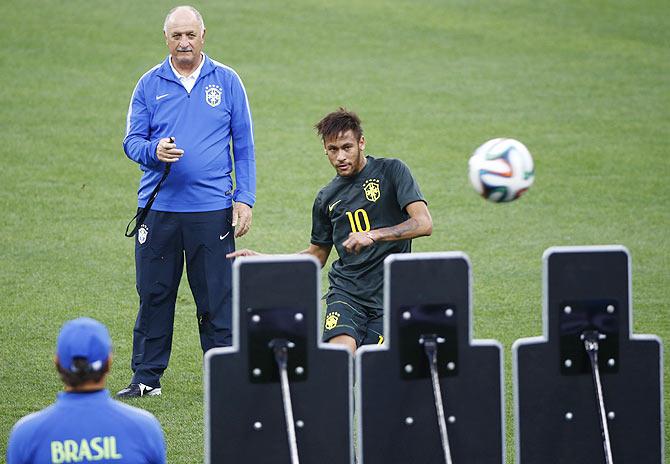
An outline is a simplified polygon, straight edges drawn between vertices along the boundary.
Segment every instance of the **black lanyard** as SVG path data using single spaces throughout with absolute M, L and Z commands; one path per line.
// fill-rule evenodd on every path
M 127 237 L 133 237 L 137 232 L 147 215 L 156 198 L 159 191 L 170 172 L 171 164 L 167 162 L 165 169 L 161 178 L 151 194 L 144 208 L 139 209 L 136 215 L 131 219 L 126 228 L 125 235 Z M 132 231 L 128 232 L 129 228 L 135 219 L 135 224 Z

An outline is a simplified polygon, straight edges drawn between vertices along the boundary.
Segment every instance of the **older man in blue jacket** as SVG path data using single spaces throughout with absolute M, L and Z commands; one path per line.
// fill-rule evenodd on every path
M 160 378 L 167 367 L 171 348 L 176 297 L 185 259 L 189 283 L 196 303 L 201 345 L 204 352 L 212 347 L 231 345 L 231 262 L 224 257 L 235 248 L 234 239 L 249 231 L 255 199 L 255 162 L 252 120 L 245 88 L 235 70 L 211 59 L 202 52 L 206 30 L 201 14 L 194 7 L 182 6 L 169 11 L 163 29 L 170 56 L 142 76 L 134 90 L 128 111 L 126 136 L 123 143 L 126 155 L 138 164 L 143 173 L 138 190 L 138 221 L 136 225 L 136 281 L 140 304 L 134 331 L 132 366 L 134 374 L 129 386 L 118 393 L 117 397 L 153 396 L 161 393 Z M 231 175 L 234 171 L 235 186 Z

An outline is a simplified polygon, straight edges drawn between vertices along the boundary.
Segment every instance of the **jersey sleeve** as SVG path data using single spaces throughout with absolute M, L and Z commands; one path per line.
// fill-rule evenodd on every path
M 312 228 L 310 242 L 316 245 L 333 245 L 333 236 L 332 238 L 333 230 L 332 225 L 326 213 L 322 200 L 322 195 L 320 191 L 315 200 L 312 209 Z
M 29 454 L 29 446 L 31 442 L 32 432 L 32 425 L 25 416 L 15 424 L 10 434 L 7 446 L 6 457 L 8 464 L 26 464 L 30 462 Z
M 155 169 L 162 164 L 156 157 L 156 149 L 160 139 L 151 140 L 150 125 L 151 116 L 145 100 L 144 87 L 144 76 L 137 84 L 132 94 L 127 115 L 126 126 L 126 135 L 123 142 L 124 151 L 129 158 L 137 163 L 150 169 Z
M 148 428 L 147 445 L 151 452 L 151 464 L 164 464 L 167 462 L 166 451 L 166 445 L 163 432 L 159 422 L 155 417 L 152 417 L 150 427 Z
M 231 126 L 234 158 L 236 187 L 233 197 L 234 201 L 241 202 L 253 207 L 256 199 L 256 174 L 255 155 L 252 118 L 247 95 L 243 84 L 238 75 L 234 74 L 231 84 L 231 92 L 233 101 L 231 119 Z
M 422 193 L 421 192 L 418 184 L 412 175 L 410 170 L 406 164 L 399 160 L 394 160 L 393 169 L 392 168 L 394 182 L 396 189 L 396 194 L 398 203 L 403 210 L 411 203 L 418 201 L 422 201 L 427 203 Z

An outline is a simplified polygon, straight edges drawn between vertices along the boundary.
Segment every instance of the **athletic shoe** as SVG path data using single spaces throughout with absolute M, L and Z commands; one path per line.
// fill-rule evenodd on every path
M 161 387 L 153 387 L 146 385 L 142 383 L 131 383 L 129 386 L 121 390 L 116 394 L 116 398 L 136 398 L 146 396 L 156 396 L 161 395 Z

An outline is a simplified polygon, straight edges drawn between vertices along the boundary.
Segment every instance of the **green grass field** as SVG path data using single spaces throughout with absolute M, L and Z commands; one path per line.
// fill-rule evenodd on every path
M 658 334 L 665 340 L 665 359 L 670 359 L 670 228 L 668 147 L 670 127 L 670 3 L 659 0 L 434 1 L 352 1 L 297 0 L 293 1 L 199 1 L 208 30 L 205 52 L 236 69 L 245 82 L 254 117 L 257 150 L 258 192 L 252 231 L 237 245 L 272 252 L 292 252 L 307 247 L 312 200 L 317 190 L 334 175 L 311 127 L 322 115 L 342 104 L 362 115 L 370 154 L 402 158 L 412 169 L 429 201 L 434 223 L 433 236 L 415 241 L 414 251 L 463 250 L 472 260 L 474 283 L 474 337 L 499 339 L 505 347 L 508 463 L 514 460 L 510 348 L 516 338 L 541 335 L 541 255 L 548 246 L 561 245 L 623 244 L 632 252 L 634 332 Z M 108 384 L 113 392 L 128 384 L 133 325 L 137 309 L 132 241 L 122 234 L 134 210 L 139 171 L 125 156 L 121 147 L 129 98 L 139 76 L 167 55 L 160 28 L 171 2 L 8 1 L 3 8 L 4 41 L 0 57 L 0 131 L 2 162 L 0 173 L 0 455 L 4 456 L 10 428 L 19 417 L 50 404 L 60 386 L 52 364 L 56 335 L 63 321 L 86 314 L 109 325 L 115 344 L 115 362 Z M 203 461 L 202 363 L 193 300 L 184 278 L 178 300 L 174 345 L 170 366 L 163 379 L 164 396 L 132 403 L 155 413 L 165 429 L 170 463 L 191 463 Z M 536 161 L 536 183 L 521 201 L 505 205 L 489 204 L 474 194 L 466 177 L 468 154 L 487 139 L 502 136 L 518 138 L 528 145 Z M 670 434 L 670 402 L 665 398 L 665 442 Z M 670 371 L 665 361 L 666 392 Z

